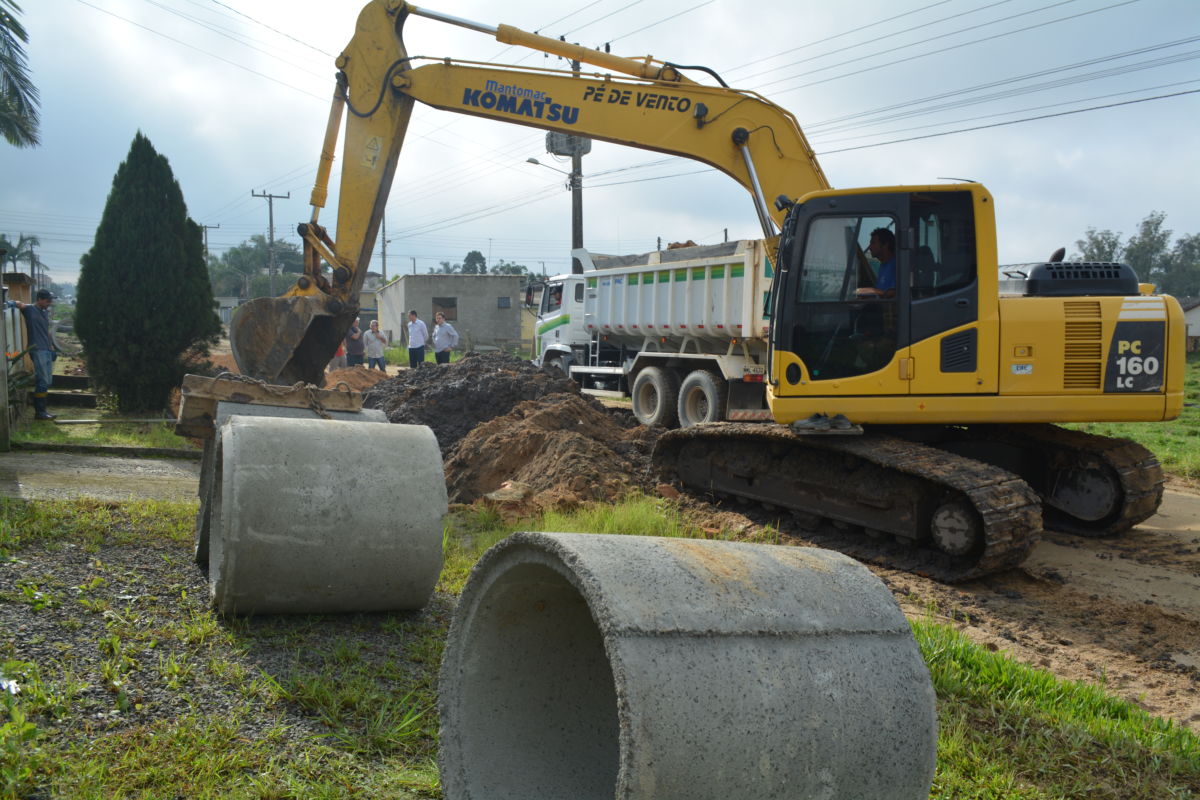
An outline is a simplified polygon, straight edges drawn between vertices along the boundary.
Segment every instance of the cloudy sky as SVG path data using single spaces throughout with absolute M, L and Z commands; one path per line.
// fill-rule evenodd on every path
M 1058 246 L 1072 247 L 1089 227 L 1132 233 L 1148 212 L 1163 211 L 1176 234 L 1199 233 L 1200 2 L 1190 0 L 770 0 L 428 0 L 432 9 L 491 25 L 503 23 L 622 54 L 709 66 L 734 87 L 755 90 L 796 114 L 835 188 L 935 183 L 944 178 L 981 180 L 996 196 L 1001 264 L 1042 260 Z M 116 170 L 139 129 L 169 159 L 193 220 L 207 226 L 209 248 L 217 254 L 268 229 L 268 203 L 251 192 L 291 196 L 274 201 L 275 238 L 298 243 L 294 225 L 305 220 L 333 85 L 334 59 L 351 37 L 361 2 L 350 0 L 19 0 L 30 39 L 27 49 L 32 76 L 41 92 L 42 146 L 24 151 L 0 144 L 0 233 L 37 235 L 52 280 L 72 283 L 95 232 Z M 552 273 L 569 269 L 570 201 L 563 176 L 525 159 L 568 170 L 545 153 L 543 132 L 417 106 L 386 212 L 388 276 L 461 260 L 469 250 Z M 748 195 L 731 179 L 691 161 L 599 142 L 584 160 L 585 245 L 599 253 L 634 253 L 688 238 L 702 244 L 760 235 Z M 485 35 L 414 17 L 404 29 L 409 54 L 563 68 L 563 62 L 502 45 Z M 384 267 L 378 245 L 371 270 Z M 332 206 L 320 218 L 333 226 Z

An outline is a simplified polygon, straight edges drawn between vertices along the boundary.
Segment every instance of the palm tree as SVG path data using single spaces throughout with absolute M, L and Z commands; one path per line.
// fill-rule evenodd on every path
M 11 265 L 12 271 L 16 271 L 20 263 L 24 262 L 28 265 L 30 274 L 35 278 L 35 282 L 40 289 L 44 279 L 44 264 L 37 256 L 34 248 L 40 247 L 40 240 L 35 236 L 20 234 L 15 243 L 5 234 L 0 234 L 0 250 L 6 251 L 3 257 L 3 262 L 6 266 Z M 43 268 L 43 280 L 38 280 L 38 268 Z
M 28 42 L 28 34 L 15 16 L 22 11 L 15 0 L 0 0 L 0 130 L 8 142 L 15 147 L 28 147 L 39 145 L 39 93 L 29 77 L 23 44 Z

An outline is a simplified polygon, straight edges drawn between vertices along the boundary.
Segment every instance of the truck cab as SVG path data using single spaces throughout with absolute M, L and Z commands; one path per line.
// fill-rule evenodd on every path
M 545 282 L 537 310 L 535 343 L 538 351 L 533 355 L 540 366 L 557 368 L 568 375 L 571 365 L 585 362 L 590 336 L 584 325 L 585 275 L 567 274 L 554 277 Z

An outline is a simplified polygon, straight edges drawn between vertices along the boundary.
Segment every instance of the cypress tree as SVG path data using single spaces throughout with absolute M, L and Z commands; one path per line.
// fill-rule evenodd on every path
M 205 356 L 221 331 L 204 260 L 201 227 L 188 217 L 181 189 L 165 157 L 157 153 L 148 139 L 138 131 L 125 161 L 118 167 L 92 247 L 82 258 L 75 318 L 76 331 L 82 343 L 90 376 L 102 389 L 116 396 L 121 412 L 156 410 L 166 407 L 172 387 L 178 386 L 187 370 L 188 357 Z

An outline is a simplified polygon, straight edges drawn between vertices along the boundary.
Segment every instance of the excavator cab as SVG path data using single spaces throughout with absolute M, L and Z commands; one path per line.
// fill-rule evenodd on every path
M 911 190 L 822 193 L 791 209 L 793 232 L 779 258 L 782 267 L 776 280 L 772 364 L 776 399 L 839 396 L 879 397 L 911 395 L 927 386 L 934 391 L 977 391 L 980 370 L 979 351 L 988 335 L 981 323 L 979 269 L 981 243 L 976 238 L 976 207 L 991 200 L 980 186 L 950 186 Z M 894 240 L 895 283 L 879 290 L 882 264 L 868 252 L 875 230 Z M 926 348 L 930 339 L 939 341 L 937 371 L 913 371 L 914 347 Z

